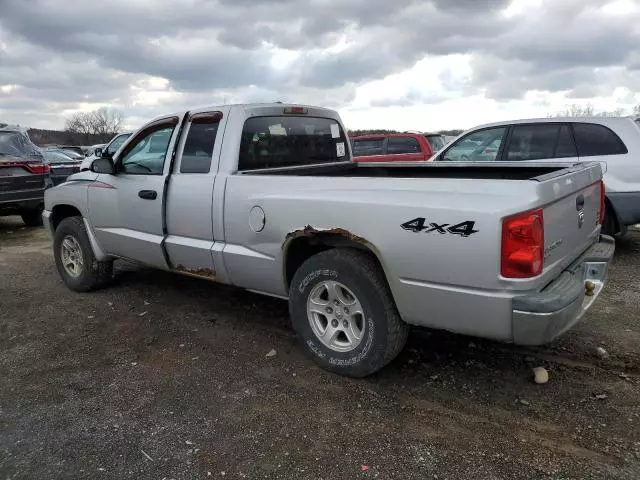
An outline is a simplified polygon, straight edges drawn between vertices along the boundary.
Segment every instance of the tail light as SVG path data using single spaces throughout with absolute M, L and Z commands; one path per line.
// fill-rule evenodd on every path
M 510 217 L 503 220 L 502 235 L 501 268 L 501 276 L 509 278 L 530 278 L 539 275 L 543 270 L 544 231 L 543 212 L 541 208 Z
M 599 221 L 602 226 L 604 224 L 605 212 L 605 185 L 603 181 L 600 181 L 600 204 Z
M 18 167 L 23 168 L 31 173 L 36 174 L 45 174 L 50 172 L 50 166 L 46 164 L 39 162 L 7 162 L 2 164 L 3 167 Z
M 28 163 L 24 164 L 24 166 L 28 171 L 34 174 L 45 174 L 50 172 L 50 166 L 46 164 L 38 163 Z
M 293 106 L 289 107 L 285 107 L 283 111 L 284 114 L 307 114 L 308 112 L 308 108 L 299 106 Z

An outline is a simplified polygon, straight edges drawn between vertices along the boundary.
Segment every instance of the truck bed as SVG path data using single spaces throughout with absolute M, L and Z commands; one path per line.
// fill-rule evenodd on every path
M 542 164 L 515 162 L 480 163 L 462 163 L 448 164 L 427 162 L 417 165 L 413 163 L 349 163 L 336 164 L 254 170 L 239 172 L 245 175 L 282 175 L 305 176 L 401 178 L 427 178 L 472 179 L 520 180 L 542 181 L 574 171 L 583 169 L 585 164 Z

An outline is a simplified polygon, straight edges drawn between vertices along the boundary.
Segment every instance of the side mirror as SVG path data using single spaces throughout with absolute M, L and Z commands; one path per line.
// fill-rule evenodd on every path
M 102 156 L 102 148 L 99 147 L 94 150 L 94 155 L 99 158 Z
M 107 158 L 97 158 L 92 162 L 91 167 L 91 171 L 95 173 L 107 174 L 114 175 L 115 173 L 115 168 L 111 160 Z

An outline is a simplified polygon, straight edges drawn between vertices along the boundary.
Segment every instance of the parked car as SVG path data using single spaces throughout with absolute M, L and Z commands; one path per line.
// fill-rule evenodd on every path
M 73 152 L 77 155 L 84 157 L 84 151 L 82 147 L 81 146 L 73 145 L 58 145 L 54 148 L 57 148 L 66 151 Z
M 237 286 L 260 293 L 288 299 L 293 325 L 308 352 L 323 368 L 346 375 L 363 376 L 376 371 L 393 359 L 404 346 L 410 323 L 521 344 L 540 344 L 550 341 L 575 324 L 600 293 L 614 248 L 613 239 L 600 235 L 604 199 L 600 164 L 561 164 L 489 163 L 466 167 L 428 163 L 359 164 L 352 162 L 345 130 L 337 113 L 323 108 L 280 104 L 216 106 L 185 111 L 157 118 L 136 131 L 112 157 L 105 155 L 93 162 L 91 170 L 71 176 L 66 184 L 47 190 L 44 217 L 53 238 L 53 252 L 58 272 L 70 290 L 87 291 L 104 286 L 111 280 L 114 258 L 127 258 L 157 268 Z
M 49 165 L 51 178 L 54 185 L 57 185 L 66 181 L 68 176 L 80 171 L 80 164 L 81 162 L 76 159 L 72 158 L 61 151 L 56 149 L 41 149 L 45 162 Z
M 62 153 L 75 160 L 82 161 L 85 157 L 84 155 L 79 153 L 75 150 L 64 148 L 55 149 Z
M 37 146 L 31 142 L 26 129 L 5 127 L 0 129 L 0 216 L 13 215 L 20 215 L 27 226 L 35 226 L 42 225 L 42 219 L 41 214 L 44 203 L 44 191 L 53 185 L 50 175 L 50 169 Z
M 361 162 L 417 161 L 427 161 L 438 150 L 444 146 L 442 136 L 438 134 L 410 133 L 399 133 L 397 134 L 376 134 L 359 136 L 351 139 L 354 161 Z
M 94 154 L 96 149 L 98 148 L 103 149 L 108 144 L 96 144 L 86 148 L 85 153 L 85 157 L 88 157 Z
M 432 159 L 436 161 L 489 161 L 584 162 L 601 162 L 605 171 L 604 179 L 606 187 L 606 212 L 603 231 L 610 235 L 626 230 L 626 226 L 640 223 L 640 165 L 637 160 L 640 155 L 640 125 L 630 117 L 595 117 L 591 118 L 556 118 L 534 119 L 495 123 L 472 128 Z
M 92 163 L 96 158 L 100 158 L 104 154 L 107 156 L 111 156 L 117 152 L 117 151 L 130 136 L 132 132 L 128 132 L 115 135 L 106 147 L 98 146 L 83 160 L 80 167 L 81 171 L 89 170 Z

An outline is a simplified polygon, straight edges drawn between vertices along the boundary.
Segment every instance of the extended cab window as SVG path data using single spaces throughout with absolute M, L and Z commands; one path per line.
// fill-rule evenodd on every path
M 384 138 L 366 139 L 357 139 L 357 138 L 353 140 L 353 154 L 355 157 L 359 156 L 380 155 L 384 154 Z
M 628 150 L 620 138 L 611 130 L 603 125 L 584 123 L 573 123 L 573 129 L 578 151 L 579 157 L 590 156 L 626 154 Z
M 529 125 L 514 125 L 506 152 L 505 160 L 510 161 L 547 159 L 556 158 L 556 148 L 559 147 L 559 156 L 563 157 L 572 156 L 576 156 L 575 150 L 567 127 L 560 124 L 544 123 Z
M 208 173 L 210 170 L 214 146 L 219 124 L 220 117 L 215 114 L 197 114 L 192 119 L 186 139 L 183 150 L 180 168 L 180 173 Z
M 139 174 L 162 174 L 164 165 L 165 158 L 174 128 L 174 125 L 165 125 L 156 129 L 152 129 L 128 146 L 123 156 L 120 160 L 122 171 L 126 173 Z
M 420 153 L 420 147 L 418 142 L 415 138 L 409 137 L 391 137 L 388 139 L 387 154 L 403 154 Z
M 440 156 L 439 160 L 444 161 L 495 161 L 499 151 L 501 143 L 507 130 L 507 127 L 496 127 L 473 132 L 465 136 L 460 139 L 450 147 Z
M 239 159 L 239 170 L 248 170 L 309 165 L 345 161 L 349 160 L 346 136 L 337 121 L 325 118 L 296 116 L 250 117 L 244 124 L 241 140 Z

